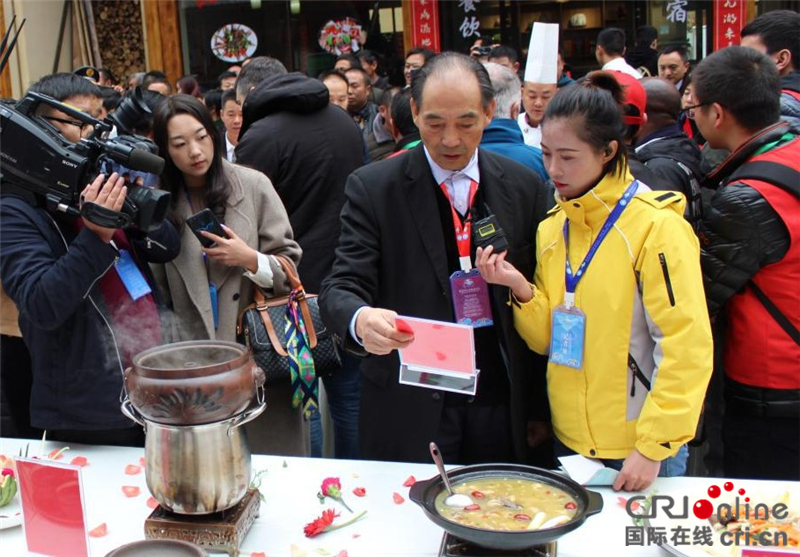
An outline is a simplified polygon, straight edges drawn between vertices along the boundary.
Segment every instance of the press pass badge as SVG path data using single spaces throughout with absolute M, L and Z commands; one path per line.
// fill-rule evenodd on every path
M 476 328 L 489 326 L 493 325 L 492 312 L 487 284 L 476 268 L 468 271 L 457 271 L 451 275 L 450 280 L 451 290 L 454 310 L 457 323 L 470 326 Z
M 577 369 L 582 369 L 584 356 L 586 317 L 584 313 L 574 305 L 574 293 L 567 292 L 565 296 L 564 304 L 553 310 L 549 361 L 555 364 Z
M 116 263 L 116 269 L 119 276 L 128 293 L 134 301 L 152 292 L 152 291 L 141 271 L 140 271 L 129 252 L 123 249 L 119 251 L 119 257 Z
M 560 306 L 553 311 L 550 353 L 549 361 L 555 364 L 581 370 L 583 365 L 586 318 L 582 311 L 575 307 L 568 309 L 564 306 Z

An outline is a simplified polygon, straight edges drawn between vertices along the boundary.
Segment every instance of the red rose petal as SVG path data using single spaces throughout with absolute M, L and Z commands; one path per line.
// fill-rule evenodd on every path
M 408 487 L 409 487 L 413 486 L 416 482 L 417 481 L 413 475 L 410 475 L 403 484 L 403 486 Z
M 152 509 L 154 509 L 160 504 L 152 497 L 150 497 L 147 501 L 147 506 Z
M 400 495 L 401 494 L 395 492 L 394 494 L 393 492 L 393 499 L 394 503 L 399 505 L 400 504 L 404 503 L 405 501 L 404 497 Z
M 145 459 L 144 457 L 140 457 L 139 460 L 139 465 L 144 468 L 145 466 Z
M 265 552 L 252 552 L 251 555 L 251 557 L 267 557 Z
M 128 475 L 136 475 L 141 473 L 142 469 L 141 467 L 137 465 L 130 464 L 125 467 L 125 474 Z
M 618 497 L 618 506 L 625 508 L 627 502 L 627 498 L 623 497 Z
M 71 465 L 74 465 L 82 467 L 86 466 L 88 464 L 88 460 L 86 457 L 80 456 L 75 456 L 70 462 Z
M 123 485 L 122 490 L 126 497 L 130 498 L 139 496 L 142 490 L 137 486 L 127 486 Z
M 364 497 L 366 494 L 366 489 L 362 487 L 357 487 L 352 490 L 352 491 L 355 496 L 360 497 Z
M 345 550 L 343 550 L 337 554 L 336 555 L 335 557 L 349 557 L 348 554 L 349 553 Z
M 53 449 L 48 455 L 48 459 L 55 460 L 61 460 L 63 457 L 63 450 L 61 449 Z
M 103 537 L 107 535 L 107 527 L 106 523 L 101 523 L 101 524 L 88 532 L 89 537 L 98 538 Z

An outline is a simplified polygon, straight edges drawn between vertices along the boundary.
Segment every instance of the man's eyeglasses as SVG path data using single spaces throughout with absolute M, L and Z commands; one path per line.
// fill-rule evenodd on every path
M 80 130 L 81 134 L 92 129 L 93 125 L 90 123 L 82 122 L 77 120 L 73 120 L 52 116 L 43 116 L 43 118 L 47 120 L 59 122 L 63 124 L 77 126 Z
M 708 101 L 706 102 L 702 102 L 698 104 L 686 107 L 682 109 L 682 112 L 688 112 L 695 109 L 712 104 L 712 102 Z

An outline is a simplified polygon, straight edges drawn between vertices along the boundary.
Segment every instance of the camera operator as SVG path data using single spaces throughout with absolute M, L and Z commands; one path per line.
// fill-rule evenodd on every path
M 178 234 L 166 220 L 157 229 L 146 234 L 136 230 L 107 228 L 82 218 L 46 209 L 42 196 L 3 181 L 0 200 L 0 274 L 4 288 L 19 310 L 19 326 L 31 355 L 33 379 L 30 407 L 32 425 L 47 430 L 48 440 L 114 445 L 143 445 L 143 431 L 122 415 L 120 406 L 123 372 L 137 352 L 162 343 L 156 291 L 147 262 L 164 263 L 177 257 L 180 247 Z M 55 74 L 44 77 L 29 89 L 95 115 L 99 109 L 101 98 L 99 87 L 74 74 Z M 121 211 L 128 189 L 123 179 L 114 173 L 109 176 L 99 175 L 81 192 L 81 204 L 93 203 L 106 210 Z M 72 143 L 90 135 L 92 127 L 53 107 L 42 104 L 36 109 L 34 120 L 42 128 L 49 127 Z

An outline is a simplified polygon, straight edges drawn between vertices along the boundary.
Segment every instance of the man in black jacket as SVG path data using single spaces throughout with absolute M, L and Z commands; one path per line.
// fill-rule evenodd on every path
M 278 60 L 262 57 L 253 60 L 240 71 L 236 84 L 237 98 L 242 106 L 244 119 L 235 153 L 237 162 L 263 172 L 271 180 L 287 211 L 296 240 L 304 252 L 298 271 L 307 292 L 318 293 L 323 280 L 331 270 L 340 229 L 339 214 L 345 202 L 344 187 L 347 176 L 361 165 L 364 159 L 362 133 L 346 112 L 329 103 L 329 91 L 323 83 L 299 73 L 288 73 Z M 360 378 L 357 361 L 345 359 L 342 372 L 324 382 L 334 423 L 336 456 L 346 458 L 357 458 L 357 422 Z
M 475 359 L 480 372 L 475 396 L 399 384 L 398 348 L 408 347 L 414 336 L 399 330 L 394 319 L 398 314 L 451 322 L 456 321 L 452 282 L 473 265 L 476 246 L 469 232 L 472 219 L 484 218 L 490 210 L 508 237 L 508 260 L 529 277 L 534 273 L 536 229 L 546 210 L 545 189 L 536 173 L 506 158 L 477 147 L 494 111 L 494 92 L 485 68 L 472 57 L 448 52 L 431 59 L 412 81 L 412 111 L 424 143 L 399 156 L 361 168 L 348 178 L 341 236 L 332 273 L 324 282 L 319 305 L 325 319 L 346 349 L 364 356 L 361 415 L 362 456 L 369 459 L 426 462 L 429 458 L 429 441 L 436 441 L 446 461 L 465 463 L 499 461 L 526 456 L 526 433 L 531 446 L 546 439 L 546 426 L 538 420 L 547 417 L 543 366 L 524 344 L 514 329 L 507 288 L 490 286 L 487 290 L 493 325 L 474 329 Z
M 700 169 L 701 153 L 696 144 L 686 136 L 678 126 L 678 119 L 681 109 L 681 100 L 680 95 L 672 83 L 661 78 L 652 77 L 641 80 L 646 93 L 646 119 L 638 131 L 635 152 L 639 160 L 647 167 L 660 175 L 670 185 L 670 189 L 683 193 L 687 200 L 686 217 L 696 227 L 702 214 L 699 181 L 703 175 Z
M 625 54 L 625 59 L 628 64 L 639 71 L 644 77 L 658 76 L 658 32 L 656 28 L 650 25 L 643 25 L 636 29 L 635 38 L 635 46 Z
M 103 227 L 84 217 L 72 217 L 48 207 L 44 199 L 19 184 L 3 183 L 0 201 L 0 272 L 5 290 L 19 309 L 19 323 L 23 338 L 31 353 L 33 379 L 30 400 L 32 426 L 48 430 L 48 439 L 69 442 L 112 445 L 143 445 L 143 428 L 136 426 L 119 411 L 123 372 L 137 353 L 162 343 L 157 297 L 148 262 L 164 263 L 176 257 L 181 247 L 176 230 L 165 220 L 157 230 L 147 233 Z M 100 91 L 86 80 L 73 74 L 55 74 L 45 77 L 31 87 L 31 91 L 47 95 L 88 113 L 100 100 Z M 127 193 L 123 179 L 115 173 L 110 176 L 99 175 L 81 191 L 82 203 L 93 203 L 110 211 L 120 211 Z M 33 121 L 70 142 L 77 142 L 91 128 L 57 108 L 40 104 Z
M 705 210 L 700 236 L 703 271 L 710 316 L 714 317 L 723 310 L 728 320 L 724 338 L 725 406 L 723 433 L 725 477 L 800 480 L 800 377 L 797 366 L 800 358 L 800 214 L 800 137 L 784 122 L 779 122 L 780 96 L 778 69 L 768 57 L 750 48 L 728 47 L 704 59 L 692 75 L 696 101 L 695 122 L 712 148 L 726 148 L 732 153 L 705 180 L 719 186 Z

